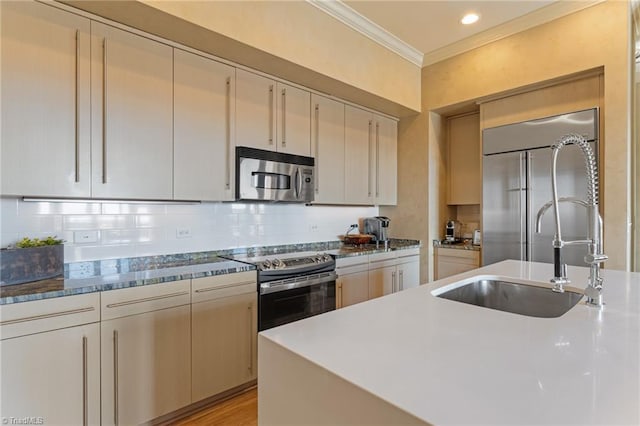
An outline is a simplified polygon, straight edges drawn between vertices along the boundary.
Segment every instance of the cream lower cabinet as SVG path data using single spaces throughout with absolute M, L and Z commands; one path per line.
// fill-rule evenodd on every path
M 1 372 L 0 416 L 5 424 L 14 424 L 11 419 L 20 420 L 27 419 L 33 424 L 74 425 L 100 425 L 100 350 L 99 294 L 91 294 L 2 306 L 0 353 Z
M 435 250 L 435 268 L 434 275 L 436 280 L 478 268 L 480 265 L 480 251 L 455 249 L 450 248 L 436 247 Z
M 235 68 L 195 54 L 174 48 L 174 138 L 173 142 L 174 158 L 173 182 L 175 199 L 186 200 L 227 201 L 234 199 L 233 183 L 235 167 L 235 135 Z
M 89 61 L 90 43 L 90 20 L 38 2 L 16 1 L 2 1 L 0 5 L 2 46 L 1 53 L 1 127 L 0 178 L 2 195 L 65 197 L 89 197 L 91 188 L 90 175 L 90 65 Z
M 368 300 L 369 298 L 369 273 L 368 256 L 357 256 L 359 257 L 345 258 L 338 259 L 336 263 L 336 272 L 338 276 L 336 283 L 336 309 L 341 308 Z
M 395 252 L 388 252 L 369 255 L 369 298 L 371 299 L 393 293 L 400 290 L 397 269 L 396 267 L 397 261 Z
M 102 321 L 101 326 L 101 355 L 102 425 L 128 425 L 143 423 L 191 404 L 191 326 L 190 279 L 168 283 L 101 292 Z
M 256 379 L 257 374 L 257 294 L 256 271 L 193 279 L 192 290 L 192 394 L 194 402 L 216 395 Z
M 400 252 L 397 261 L 398 285 L 400 290 L 417 287 L 420 285 L 420 256 L 414 252 L 410 254 L 404 254 Z

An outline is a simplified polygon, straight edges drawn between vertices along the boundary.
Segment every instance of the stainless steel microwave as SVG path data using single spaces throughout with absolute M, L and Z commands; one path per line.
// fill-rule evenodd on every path
M 314 201 L 314 158 L 275 152 L 246 147 L 236 147 L 236 200 L 245 200 L 300 202 L 308 203 Z

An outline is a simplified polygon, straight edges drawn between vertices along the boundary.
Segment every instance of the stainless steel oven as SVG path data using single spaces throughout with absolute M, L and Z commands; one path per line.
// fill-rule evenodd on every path
M 336 309 L 336 284 L 335 261 L 330 255 L 318 255 L 279 259 L 266 259 L 256 263 L 258 270 L 259 300 L 258 309 L 258 330 L 260 331 Z

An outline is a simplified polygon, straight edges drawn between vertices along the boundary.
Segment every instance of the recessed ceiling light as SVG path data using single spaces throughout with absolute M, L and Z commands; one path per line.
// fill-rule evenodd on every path
M 461 21 L 462 24 L 467 25 L 472 24 L 478 21 L 479 17 L 477 14 L 473 13 L 469 13 L 465 15 L 464 15 Z

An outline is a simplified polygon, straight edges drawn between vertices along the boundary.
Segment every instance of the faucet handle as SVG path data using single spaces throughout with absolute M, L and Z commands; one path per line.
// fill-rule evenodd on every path
M 587 254 L 584 258 L 585 263 L 590 264 L 598 264 L 603 262 L 607 260 L 609 257 L 605 254 Z

